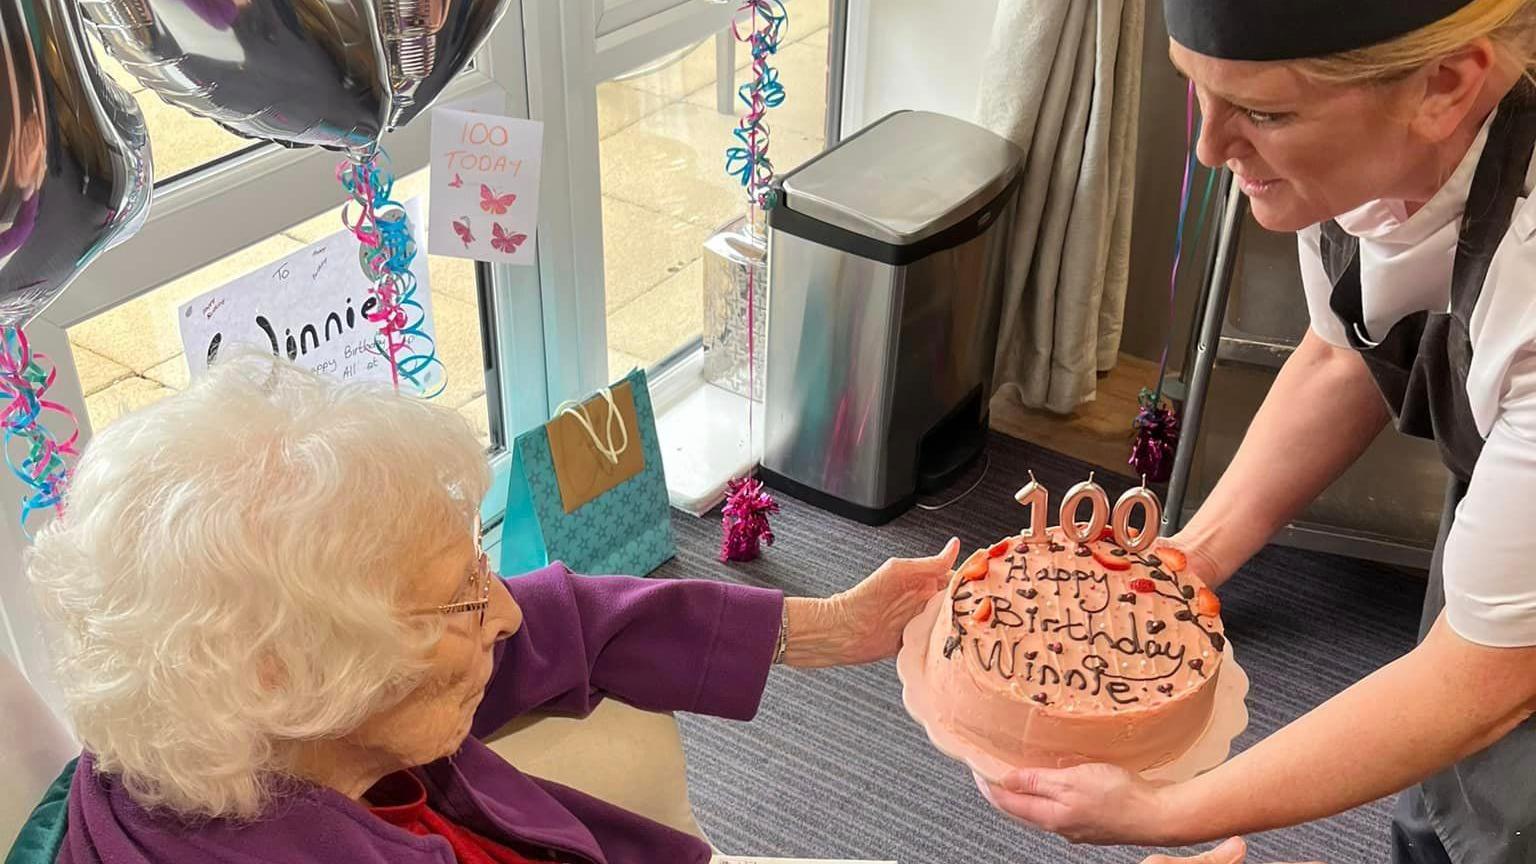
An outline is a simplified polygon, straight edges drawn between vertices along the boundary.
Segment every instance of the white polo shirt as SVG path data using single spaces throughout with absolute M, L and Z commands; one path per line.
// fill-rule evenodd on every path
M 1459 506 L 1443 557 L 1447 622 L 1463 638 L 1483 645 L 1506 647 L 1536 645 L 1536 205 L 1530 195 L 1536 175 L 1528 169 L 1524 194 L 1517 202 L 1510 229 L 1497 249 L 1470 323 L 1473 357 L 1466 387 L 1477 428 L 1486 440 L 1466 495 Z M 1399 319 L 1421 310 L 1449 311 L 1451 277 L 1461 217 L 1488 131 L 1487 123 L 1464 159 L 1437 194 L 1411 217 L 1400 201 L 1374 201 L 1337 218 L 1341 228 L 1359 239 L 1364 324 L 1371 338 L 1381 339 Z M 1319 253 L 1320 225 L 1298 231 L 1301 271 L 1313 330 L 1333 345 L 1348 347 L 1345 326 L 1328 305 L 1331 289 Z

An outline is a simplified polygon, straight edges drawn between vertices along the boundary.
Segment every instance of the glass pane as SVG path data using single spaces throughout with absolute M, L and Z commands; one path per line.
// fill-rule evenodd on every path
M 608 346 L 611 378 L 636 366 L 651 367 L 700 336 L 703 315 L 701 254 L 704 241 L 723 225 L 745 213 L 745 192 L 736 180 L 725 173 L 725 154 L 737 121 L 736 88 L 746 80 L 750 53 L 726 31 L 718 39 L 709 39 L 658 69 L 649 69 L 598 85 Z M 772 137 L 769 154 L 781 175 L 822 151 L 825 138 L 828 3 L 824 0 L 788 0 L 788 29 L 774 61 L 787 95 L 784 103 L 766 114 Z M 730 81 L 717 80 L 717 51 L 734 44 L 734 75 Z M 731 104 L 726 114 L 718 109 L 722 96 Z
M 261 144 L 227 131 L 218 124 L 171 105 L 144 87 L 106 52 L 101 43 L 92 36 L 91 46 L 104 71 L 134 98 L 144 116 L 151 143 L 155 181 L 159 183 L 196 169 L 222 157 Z
M 75 326 L 68 331 L 92 427 L 100 430 L 124 413 L 144 406 L 187 385 L 188 375 L 176 318 L 180 304 L 340 230 L 339 209 L 332 209 Z M 438 351 L 446 369 L 446 389 L 435 400 L 461 412 L 472 424 L 488 448 L 502 444 L 492 438 L 486 391 L 488 377 L 482 357 L 481 328 L 491 317 L 491 309 L 482 309 L 473 260 L 430 256 L 428 278 Z M 402 202 L 427 193 L 428 170 L 424 169 L 398 181 L 395 197 Z

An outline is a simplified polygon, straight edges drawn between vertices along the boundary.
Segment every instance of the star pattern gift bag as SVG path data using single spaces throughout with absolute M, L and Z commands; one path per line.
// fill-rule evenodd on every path
M 511 577 L 559 560 L 575 572 L 596 575 L 646 575 L 676 554 L 667 488 L 645 373 L 639 369 L 582 403 L 563 404 L 549 423 L 519 435 L 513 444 L 506 514 L 501 537 L 500 573 Z

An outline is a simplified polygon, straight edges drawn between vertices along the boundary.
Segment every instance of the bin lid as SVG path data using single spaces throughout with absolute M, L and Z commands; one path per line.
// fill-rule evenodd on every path
M 959 222 L 994 200 L 1017 176 L 1023 157 L 1022 151 L 1010 141 L 972 123 L 938 113 L 911 110 L 890 114 L 782 178 L 783 206 L 796 213 L 898 246 L 918 242 Z

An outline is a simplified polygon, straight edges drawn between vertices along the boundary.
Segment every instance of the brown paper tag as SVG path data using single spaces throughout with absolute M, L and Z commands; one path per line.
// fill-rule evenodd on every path
M 546 424 L 553 462 L 565 512 L 571 513 L 623 482 L 641 473 L 645 465 L 633 393 L 629 381 L 612 388 L 613 401 L 628 436 L 628 444 L 615 464 L 600 452 L 585 428 L 576 418 L 563 413 Z M 585 402 L 583 406 L 596 434 L 606 445 L 609 419 L 609 404 L 599 395 Z M 613 441 L 615 447 L 625 440 L 615 423 Z

